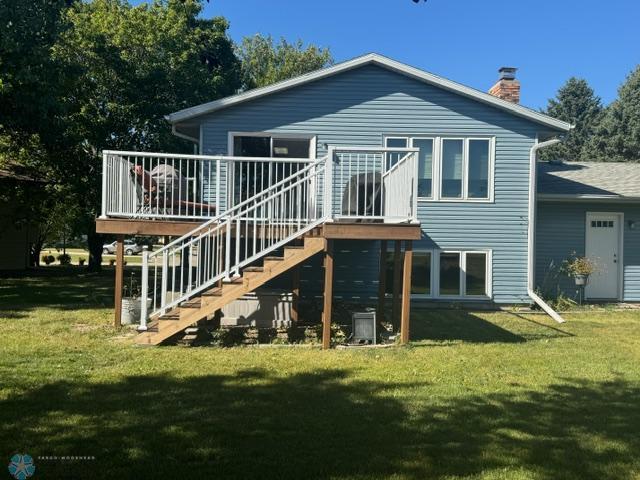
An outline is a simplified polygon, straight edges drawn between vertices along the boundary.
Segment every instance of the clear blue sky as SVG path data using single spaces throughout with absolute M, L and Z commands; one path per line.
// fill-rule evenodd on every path
M 297 38 L 330 48 L 337 62 L 370 52 L 379 53 L 478 89 L 487 90 L 497 78 L 497 69 L 503 65 L 519 67 L 518 77 L 522 83 L 522 103 L 533 108 L 545 107 L 547 101 L 570 76 L 585 77 L 606 104 L 614 99 L 618 88 L 628 74 L 640 61 L 640 0 L 429 0 L 416 4 L 408 0 L 212 0 L 205 8 L 204 16 L 223 15 L 231 22 L 230 35 L 238 42 L 243 36 L 261 33 L 293 40 Z

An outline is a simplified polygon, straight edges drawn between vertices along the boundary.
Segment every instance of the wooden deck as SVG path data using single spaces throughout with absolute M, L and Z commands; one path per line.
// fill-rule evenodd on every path
M 420 224 L 369 223 L 365 222 L 354 223 L 338 222 L 327 222 L 317 229 L 314 234 L 328 239 L 379 240 L 419 240 L 421 236 Z M 135 219 L 96 218 L 96 233 L 120 235 L 161 236 L 181 236 L 187 234 L 204 221 L 149 220 Z
M 271 264 L 269 270 L 273 274 L 279 274 L 286 270 L 297 269 L 299 264 L 312 254 L 324 249 L 324 293 L 323 310 L 328 313 L 322 317 L 323 329 L 322 344 L 324 349 L 330 347 L 330 332 L 333 291 L 333 272 L 334 268 L 333 247 L 334 240 L 381 240 L 380 265 L 380 288 L 378 302 L 378 321 L 384 321 L 385 286 L 387 243 L 392 240 L 394 244 L 394 267 L 392 308 L 391 321 L 399 332 L 402 343 L 407 343 L 409 339 L 410 292 L 412 263 L 412 242 L 421 238 L 422 232 L 419 224 L 378 223 L 374 222 L 326 222 L 303 236 L 309 240 L 309 255 L 303 255 L 294 262 L 283 262 L 275 269 Z M 204 222 L 200 221 L 188 221 L 99 218 L 95 220 L 97 233 L 112 234 L 117 236 L 116 282 L 115 303 L 116 308 L 115 319 L 116 326 L 120 326 L 120 319 L 122 300 L 123 268 L 124 259 L 123 244 L 125 236 L 143 235 L 177 237 L 187 234 Z M 154 330 L 141 335 L 138 339 L 138 343 L 149 344 L 158 343 L 179 330 L 195 321 L 192 317 L 195 313 L 190 313 L 181 321 L 160 322 L 163 326 L 161 336 L 155 325 Z M 260 272 L 260 277 L 244 282 L 243 287 L 234 289 L 233 293 L 250 291 L 258 285 L 258 280 L 268 280 L 273 275 Z M 299 296 L 299 281 L 294 273 L 292 289 Z M 322 240 L 323 249 L 315 244 L 311 245 L 312 240 Z M 229 295 L 233 297 L 231 287 L 227 287 Z M 249 276 L 259 274 L 248 270 Z M 400 248 L 403 241 L 405 245 L 404 251 Z M 295 253 L 294 247 L 288 248 Z M 277 228 L 274 226 L 261 229 Z M 260 235 L 266 234 L 261 230 Z M 248 234 L 253 235 L 249 229 Z M 219 307 L 217 302 L 214 306 Z

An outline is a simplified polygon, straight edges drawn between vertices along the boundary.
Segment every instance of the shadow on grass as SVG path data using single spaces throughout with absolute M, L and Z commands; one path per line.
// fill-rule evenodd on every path
M 429 340 L 440 341 L 462 341 L 472 343 L 524 343 L 526 339 L 478 316 L 471 312 L 460 310 L 422 310 L 413 315 L 411 321 L 411 341 Z
M 85 268 L 76 266 L 68 267 L 59 267 L 55 266 L 14 273 L 3 273 L 0 277 L 0 318 L 24 318 L 30 310 L 43 307 L 67 310 L 77 310 L 113 307 L 114 269 L 110 267 L 103 267 L 103 271 L 99 273 L 87 273 Z M 125 268 L 125 282 L 135 268 Z
M 167 376 L 129 377 L 115 384 L 55 383 L 0 402 L 0 420 L 4 428 L 2 449 L 7 459 L 13 451 L 25 451 L 34 456 L 41 478 L 214 478 L 318 479 L 331 478 L 385 478 L 393 474 L 409 479 L 444 478 L 495 473 L 526 472 L 522 478 L 561 479 L 629 479 L 638 468 L 640 410 L 638 386 L 620 381 L 608 383 L 564 382 L 541 391 L 444 398 L 437 404 L 426 403 L 431 386 L 423 384 L 393 384 L 351 380 L 347 371 L 335 370 L 279 377 L 262 370 L 247 370 L 236 376 L 209 376 L 177 378 Z M 394 387 L 401 395 L 423 390 L 425 401 L 410 405 L 383 393 Z M 49 461 L 36 458 L 43 455 L 95 455 L 95 461 Z

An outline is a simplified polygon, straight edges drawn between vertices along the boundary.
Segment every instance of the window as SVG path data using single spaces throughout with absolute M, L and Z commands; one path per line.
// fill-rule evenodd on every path
M 412 146 L 419 149 L 418 178 L 418 196 L 428 198 L 432 196 L 433 161 L 433 151 L 434 143 L 433 139 L 421 138 L 414 138 L 412 141 Z
M 442 153 L 441 170 L 442 174 L 441 193 L 441 198 L 462 198 L 462 182 L 463 160 L 463 151 L 464 141 L 459 139 L 444 139 L 442 142 Z
M 461 293 L 461 277 L 460 252 L 447 252 L 440 254 L 440 274 L 439 291 L 440 295 L 453 296 L 459 296 Z
M 431 251 L 414 251 L 412 259 L 412 277 L 411 294 L 424 295 L 432 295 L 431 278 L 433 256 Z M 385 294 L 393 294 L 394 276 L 394 251 L 388 251 L 386 256 L 385 287 Z M 399 271 L 400 275 L 402 275 L 402 270 Z
M 286 136 L 282 137 L 266 135 L 253 135 L 233 134 L 233 155 L 237 156 L 258 157 L 289 158 L 311 158 L 312 154 L 312 138 L 290 137 Z
M 491 201 L 493 197 L 493 166 L 494 142 L 492 138 L 458 138 L 415 136 L 398 137 L 390 136 L 384 139 L 385 146 L 389 148 L 417 148 L 419 161 L 418 172 L 418 197 L 422 199 L 453 201 Z M 389 164 L 393 165 L 404 153 L 388 153 Z
M 385 146 L 388 148 L 407 148 L 408 144 L 408 139 L 404 137 L 390 137 L 386 139 Z M 388 152 L 386 155 L 387 168 L 390 168 L 398 162 L 406 153 L 402 152 Z
M 439 260 L 439 296 L 472 297 L 490 297 L 489 272 L 489 252 L 470 252 L 472 251 L 450 252 L 446 251 L 440 253 Z
M 314 139 L 309 137 L 279 136 L 266 134 L 232 133 L 229 147 L 234 156 L 268 158 L 298 158 L 305 159 L 313 157 L 316 149 Z M 233 183 L 230 188 L 229 197 L 230 204 L 236 205 L 289 175 L 304 167 L 305 163 L 291 162 L 271 162 L 240 161 L 232 163 L 232 173 Z
M 482 296 L 487 295 L 487 253 L 466 253 L 465 264 L 465 294 L 468 296 Z
M 489 198 L 489 193 L 488 189 L 489 173 L 490 141 L 487 139 L 471 139 L 468 143 L 468 165 L 467 192 L 468 198 Z
M 412 277 L 411 294 L 431 295 L 431 274 L 432 256 L 431 252 L 423 252 L 417 251 L 413 253 L 412 266 Z
M 597 220 L 599 221 L 592 220 L 591 223 L 591 227 L 594 228 L 614 228 L 614 221 L 603 221 Z
M 442 142 L 440 198 L 444 199 L 485 200 L 491 197 L 490 191 L 492 144 L 491 139 L 476 139 L 472 138 L 462 139 L 453 139 L 443 138 Z
M 431 198 L 433 193 L 433 169 L 434 149 L 435 143 L 434 138 L 416 137 L 385 137 L 385 146 L 389 148 L 402 148 L 411 147 L 419 149 L 418 156 L 418 197 L 425 198 Z M 388 153 L 390 160 L 390 166 L 399 160 L 404 154 L 394 153 Z

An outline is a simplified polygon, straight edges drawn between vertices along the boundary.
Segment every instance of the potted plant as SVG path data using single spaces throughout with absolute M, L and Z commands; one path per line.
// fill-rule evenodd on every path
M 124 285 L 123 292 L 121 322 L 124 325 L 139 323 L 141 312 L 141 289 L 135 278 L 135 274 L 132 271 L 128 285 Z M 149 308 L 151 304 L 151 300 L 147 298 L 147 308 Z
M 564 261 L 564 269 L 569 276 L 573 277 L 576 285 L 582 287 L 587 285 L 590 276 L 598 271 L 597 263 L 593 260 L 583 256 L 578 256 L 574 253 L 569 259 Z

